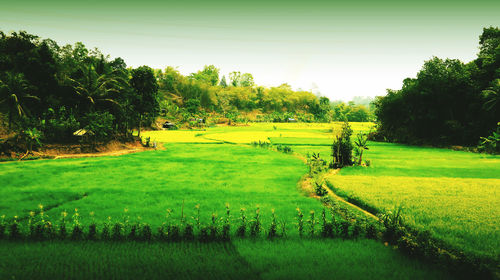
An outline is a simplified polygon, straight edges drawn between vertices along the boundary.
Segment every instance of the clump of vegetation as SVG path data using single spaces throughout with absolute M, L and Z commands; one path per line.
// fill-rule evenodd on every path
M 394 242 L 398 240 L 401 236 L 401 232 L 403 227 L 403 205 L 398 205 L 400 206 L 393 208 L 395 209 L 379 215 L 380 222 L 384 225 L 385 229 L 383 237 L 386 240 L 390 242 Z
M 261 230 L 260 212 L 260 208 L 258 206 L 256 209 L 254 218 L 250 225 L 250 236 L 252 237 L 256 237 L 260 234 Z
M 267 141 L 263 141 L 259 140 L 258 142 L 256 141 L 251 142 L 251 145 L 255 147 L 261 147 L 259 148 L 269 149 L 272 145 L 271 143 Z
M 500 122 L 498 122 L 496 131 L 493 131 L 491 135 L 487 137 L 480 137 L 480 142 L 478 146 L 479 151 L 480 151 L 493 154 L 500 154 Z
M 314 186 L 315 194 L 321 197 L 322 197 L 328 194 L 328 192 L 323 186 L 323 182 L 317 182 L 315 179 L 314 182 Z
M 387 95 L 377 98 L 374 103 L 376 116 L 379 124 L 378 129 L 379 138 L 395 142 L 414 144 L 427 144 L 439 146 L 457 145 L 466 146 L 475 146 L 480 137 L 490 134 L 496 127 L 500 113 L 500 104 L 499 100 L 500 84 L 498 77 L 498 71 L 500 63 L 498 52 L 500 45 L 500 29 L 496 27 L 484 28 L 479 38 L 479 51 L 475 60 L 465 63 L 456 59 L 442 59 L 434 57 L 425 62 L 415 78 L 404 79 L 402 88 L 398 90 L 388 90 Z
M 292 153 L 293 151 L 291 147 L 290 146 L 278 144 L 276 147 L 277 151 L 285 153 Z
M 356 160 L 357 165 L 362 165 L 362 158 L 364 150 L 369 150 L 367 143 L 368 141 L 368 136 L 369 134 L 362 133 L 358 133 L 354 142 L 355 146 L 355 154 L 358 158 L 357 162 Z M 365 161 L 365 165 L 368 166 L 372 163 L 369 161 Z
M 339 135 L 335 135 L 335 138 L 332 145 L 332 162 L 330 166 L 332 168 L 341 168 L 347 166 L 351 166 L 353 163 L 352 156 L 353 146 L 351 142 L 352 129 L 347 121 L 345 121 L 342 127 L 342 131 Z
M 312 155 L 311 156 L 307 158 L 307 164 L 309 168 L 309 176 L 313 177 L 318 174 L 322 173 L 328 169 L 327 162 L 323 159 L 321 158 L 319 153 L 312 153 Z
M 269 239 L 273 239 L 277 237 L 277 222 L 276 218 L 275 211 L 276 210 L 272 209 L 271 222 L 268 233 L 268 237 Z
M 241 237 L 245 237 L 247 224 L 246 219 L 245 210 L 246 209 L 242 208 L 240 210 L 240 223 L 238 227 L 236 232 L 236 236 Z
M 326 212 L 325 208 L 323 208 L 321 216 L 321 222 L 322 220 L 321 229 L 321 236 L 325 238 L 333 238 L 335 235 L 335 231 L 334 233 L 335 227 L 335 220 L 334 215 L 332 210 L 332 219 L 330 222 L 328 221 L 326 216 Z
M 312 237 L 316 236 L 315 235 L 316 221 L 315 216 L 315 212 L 316 211 L 312 210 L 310 212 L 310 218 L 308 219 L 309 229 L 309 235 Z
M 304 221 L 303 219 L 304 217 L 302 212 L 299 207 L 298 209 L 297 207 L 297 227 L 299 235 L 301 238 L 303 235 L 304 225 Z

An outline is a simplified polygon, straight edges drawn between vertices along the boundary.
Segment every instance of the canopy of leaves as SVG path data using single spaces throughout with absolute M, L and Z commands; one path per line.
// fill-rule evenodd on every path
M 481 136 L 489 135 L 495 128 L 500 116 L 499 103 L 498 99 L 500 71 L 500 29 L 491 27 L 484 29 L 480 39 L 480 52 L 476 60 L 466 64 L 458 60 L 452 59 L 442 59 L 435 57 L 425 62 L 422 68 L 414 79 L 409 78 L 404 80 L 402 90 L 388 90 L 387 96 L 378 98 L 374 103 L 376 108 L 375 112 L 379 123 L 379 133 L 391 141 L 422 144 L 445 145 L 475 145 Z

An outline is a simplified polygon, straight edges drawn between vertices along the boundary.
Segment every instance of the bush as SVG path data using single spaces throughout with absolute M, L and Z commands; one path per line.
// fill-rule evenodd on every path
M 316 195 L 320 196 L 321 197 L 325 196 L 328 193 L 326 189 L 324 188 L 322 183 L 314 182 L 315 186 L 314 185 Z
M 478 151 L 494 154 L 500 154 L 500 122 L 498 122 L 496 131 L 492 132 L 491 136 L 485 137 L 480 137 L 480 142 L 478 146 Z
M 112 139 L 113 135 L 113 126 L 114 116 L 108 112 L 94 112 L 86 114 L 83 121 L 84 125 L 85 125 L 83 129 L 87 132 L 82 141 L 85 143 L 90 144 L 94 147 L 99 142 L 107 142 Z
M 352 157 L 353 146 L 350 138 L 352 134 L 352 130 L 348 122 L 346 120 L 342 127 L 342 131 L 340 135 L 337 135 L 333 142 L 332 147 L 332 156 L 333 162 L 332 160 L 331 168 L 341 168 L 345 166 L 350 166 L 353 164 Z
M 68 110 L 64 106 L 59 109 L 57 113 L 50 107 L 46 117 L 47 119 L 42 121 L 43 132 L 45 141 L 50 142 L 71 142 L 74 138 L 73 133 L 80 128 L 80 123 L 76 119 L 73 113 Z

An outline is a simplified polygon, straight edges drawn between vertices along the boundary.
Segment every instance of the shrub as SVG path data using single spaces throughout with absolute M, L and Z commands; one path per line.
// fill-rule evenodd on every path
M 345 221 L 342 221 L 340 224 L 340 235 L 345 239 L 349 237 L 349 229 L 350 225 L 349 222 Z
M 80 123 L 76 119 L 73 113 L 69 110 L 68 110 L 63 106 L 56 112 L 50 107 L 46 120 L 42 120 L 42 124 L 44 137 L 45 140 L 51 142 L 68 142 L 72 141 L 74 137 L 73 133 L 80 128 Z
M 354 223 L 354 225 L 352 227 L 352 233 L 351 233 L 353 238 L 356 238 L 360 236 L 362 232 L 362 228 L 359 221 L 356 220 Z
M 18 222 L 17 220 L 18 216 L 14 216 L 14 218 L 9 227 L 9 235 L 10 239 L 15 240 L 21 239 L 22 236 L 20 231 Z
M 105 240 L 109 240 L 111 237 L 110 227 L 111 225 L 111 217 L 108 217 L 106 222 L 103 225 L 102 231 L 101 234 L 101 239 Z
M 191 223 L 187 223 L 185 226 L 184 231 L 184 235 L 183 235 L 185 240 L 193 240 L 194 238 L 194 228 L 192 224 Z
M 352 134 L 352 130 L 348 122 L 346 120 L 342 127 L 341 134 L 336 136 L 333 142 L 332 147 L 332 159 L 331 168 L 341 168 L 345 166 L 350 166 L 353 164 L 352 160 L 352 156 L 353 146 L 350 138 Z
M 277 235 L 277 223 L 276 218 L 275 211 L 276 210 L 272 209 L 272 216 L 271 223 L 269 228 L 268 237 L 270 239 L 274 239 Z
M 121 223 L 117 222 L 113 225 L 111 232 L 111 238 L 116 241 L 122 240 L 123 236 L 123 226 Z
M 226 241 L 230 240 L 230 211 L 229 204 L 226 204 L 226 215 L 223 226 L 222 230 L 221 235 L 222 240 Z
M 108 112 L 93 112 L 85 115 L 83 119 L 84 128 L 87 132 L 87 133 L 82 140 L 84 143 L 91 144 L 94 149 L 98 142 L 106 142 L 112 139 L 113 133 L 113 126 L 114 116 Z
M 371 223 L 366 226 L 366 238 L 372 239 L 376 239 L 377 235 L 377 231 L 375 225 Z
M 87 237 L 88 240 L 96 240 L 97 238 L 97 227 L 95 223 L 93 223 L 89 225 Z
M 250 236 L 255 237 L 256 237 L 260 234 L 261 230 L 260 213 L 260 209 L 261 208 L 257 207 L 255 213 L 254 219 L 252 222 L 250 226 Z
M 172 241 L 179 241 L 181 238 L 180 231 L 180 227 L 176 225 L 171 225 L 166 229 L 168 229 L 167 236 L 167 240 Z
M 236 236 L 241 237 L 245 237 L 246 229 L 246 221 L 245 210 L 246 209 L 242 208 L 240 210 L 240 224 L 237 229 L 236 232 Z
M 138 238 L 138 224 L 134 224 L 130 226 L 130 230 L 128 234 L 128 239 L 131 240 L 137 240 Z M 125 234 L 125 229 L 124 232 Z
M 317 174 L 321 173 L 327 170 L 327 162 L 321 158 L 319 153 L 313 153 L 311 157 L 308 156 L 307 163 L 307 164 L 309 168 L 309 176 L 313 177 L 316 173 Z
M 325 208 L 323 208 L 321 218 L 322 222 L 321 229 L 321 236 L 325 238 L 330 238 L 334 237 L 334 226 L 333 222 L 328 222 L 326 218 L 326 212 Z
M 385 228 L 383 235 L 384 240 L 389 242 L 394 243 L 401 237 L 403 225 L 403 215 L 402 217 L 403 209 L 403 205 L 398 205 L 400 206 L 393 208 L 395 209 L 384 214 L 379 215 L 380 221 Z
M 75 208 L 75 211 L 72 217 L 73 219 L 73 229 L 71 234 L 71 238 L 74 240 L 79 240 L 83 239 L 83 231 L 80 224 L 79 217 L 78 209 Z
M 493 154 L 500 154 L 500 122 L 498 122 L 496 131 L 493 131 L 491 135 L 487 137 L 480 137 L 480 142 L 478 146 L 479 151 L 480 151 Z
M 315 214 L 314 210 L 311 210 L 310 213 L 310 219 L 308 220 L 309 226 L 309 233 L 311 237 L 314 237 L 315 233 L 315 227 L 316 223 Z
M 97 238 L 97 226 L 95 222 L 94 213 L 95 212 L 90 212 L 91 222 L 91 223 L 89 226 L 87 237 L 88 240 L 96 240 Z
M 314 187 L 316 195 L 320 196 L 321 197 L 325 196 L 328 193 L 326 189 L 322 187 L 324 186 L 323 185 L 322 183 L 314 182 L 315 186 Z
M 151 240 L 153 235 L 152 232 L 151 228 L 148 224 L 144 224 L 141 228 L 141 238 L 142 240 L 147 241 Z
M 301 237 L 303 236 L 304 224 L 303 218 L 303 214 L 300 209 L 301 208 L 297 208 L 297 227 L 300 238 Z
M 1 239 L 5 238 L 6 224 L 5 219 L 5 215 L 1 215 L 3 216 L 0 216 L 0 239 Z
M 218 234 L 217 216 L 215 213 L 212 213 L 211 220 L 211 224 L 209 228 L 210 234 L 210 240 L 215 241 L 213 240 L 217 240 Z
M 210 238 L 209 235 L 209 228 L 205 226 L 203 226 L 202 228 L 201 226 L 200 233 L 200 241 L 204 242 L 208 242 Z

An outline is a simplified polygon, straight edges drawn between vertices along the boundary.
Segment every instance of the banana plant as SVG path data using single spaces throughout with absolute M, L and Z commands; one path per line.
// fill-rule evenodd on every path
M 369 150 L 368 146 L 367 145 L 368 138 L 366 134 L 362 133 L 358 133 L 356 138 L 354 142 L 359 151 L 359 159 L 358 164 L 361 165 L 362 161 L 362 157 L 364 149 L 365 150 Z

